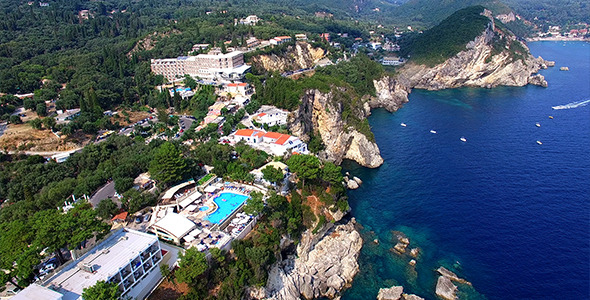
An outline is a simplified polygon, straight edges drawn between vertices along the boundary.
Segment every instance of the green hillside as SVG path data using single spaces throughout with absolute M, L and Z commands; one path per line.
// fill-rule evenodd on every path
M 485 8 L 481 6 L 472 6 L 458 11 L 453 14 L 422 34 L 418 34 L 409 40 L 404 48 L 404 55 L 410 55 L 412 61 L 421 64 L 425 64 L 431 66 L 441 63 L 463 50 L 468 42 L 473 40 L 483 32 L 490 21 L 487 17 L 480 14 Z

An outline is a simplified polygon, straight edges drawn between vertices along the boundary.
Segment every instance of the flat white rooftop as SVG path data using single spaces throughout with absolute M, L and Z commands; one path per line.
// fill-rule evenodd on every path
M 59 293 L 39 285 L 34 283 L 29 286 L 10 299 L 19 300 L 36 300 L 40 299 L 47 300 L 58 300 L 62 299 L 62 295 Z
M 63 294 L 63 300 L 77 299 L 81 297 L 84 288 L 92 286 L 98 281 L 102 280 L 105 281 L 129 263 L 151 245 L 157 241 L 157 236 L 133 230 L 125 229 L 120 229 L 80 258 L 72 263 L 48 280 L 44 285 L 48 287 L 57 287 L 56 291 Z M 79 268 L 83 264 L 88 264 L 94 266 L 95 272 L 91 273 L 84 271 Z

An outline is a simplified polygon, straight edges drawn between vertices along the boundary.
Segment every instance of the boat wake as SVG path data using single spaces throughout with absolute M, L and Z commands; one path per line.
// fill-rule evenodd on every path
M 557 110 L 567 109 L 571 109 L 585 106 L 589 104 L 590 104 L 590 99 L 589 99 L 587 100 L 586 100 L 574 102 L 564 105 L 553 106 L 552 109 Z

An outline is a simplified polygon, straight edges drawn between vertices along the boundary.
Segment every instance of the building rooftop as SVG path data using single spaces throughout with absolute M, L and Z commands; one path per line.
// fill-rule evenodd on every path
M 179 239 L 183 237 L 192 230 L 196 228 L 196 224 L 195 224 L 187 218 L 179 214 L 173 213 L 169 213 L 153 225 L 153 228 L 166 232 L 170 234 Z
M 62 294 L 59 293 L 47 288 L 34 283 L 29 286 L 10 299 L 19 300 L 36 300 L 40 299 L 47 300 L 58 300 L 62 299 Z
M 125 229 L 120 229 L 86 253 L 79 259 L 68 265 L 58 273 L 45 282 L 45 286 L 50 287 L 63 295 L 63 300 L 77 299 L 82 295 L 83 289 L 92 286 L 98 281 L 102 280 L 105 281 L 115 274 L 133 259 L 150 246 L 157 241 L 157 236 L 133 230 Z M 84 264 L 93 266 L 94 272 L 90 273 L 79 268 Z M 36 298 L 39 299 L 47 299 L 45 298 Z

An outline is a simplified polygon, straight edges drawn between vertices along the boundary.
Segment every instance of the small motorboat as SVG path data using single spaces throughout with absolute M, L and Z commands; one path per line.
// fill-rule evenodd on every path
M 434 134 L 438 133 L 434 130 L 430 130 L 430 133 Z
M 535 125 L 537 127 L 541 127 L 540 123 L 537 122 Z
M 461 137 L 460 139 L 462 142 L 466 142 L 467 141 L 465 137 Z
M 549 116 L 549 119 L 553 119 L 553 116 Z
M 542 145 L 542 142 L 538 140 L 535 142 L 540 145 Z
M 403 127 L 406 127 L 408 125 L 404 123 L 399 124 Z

